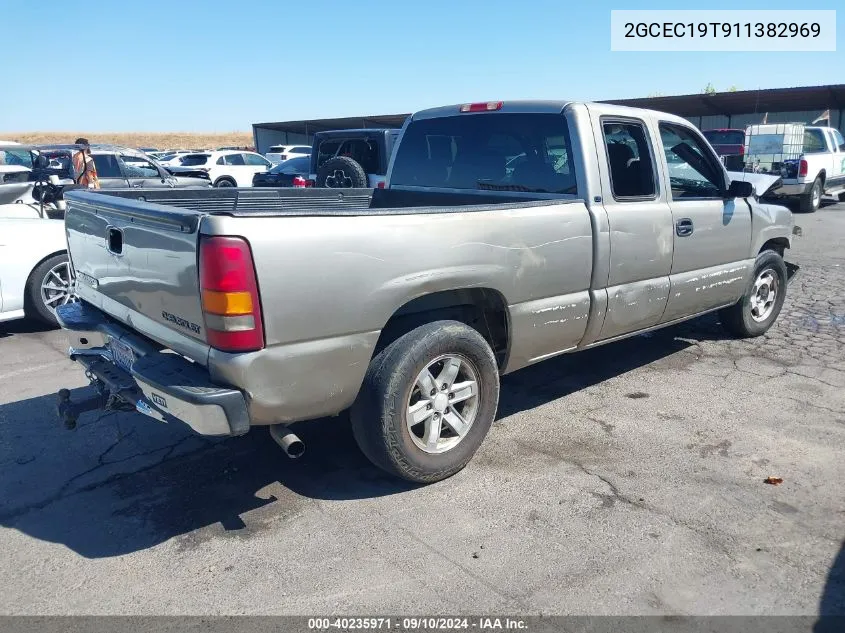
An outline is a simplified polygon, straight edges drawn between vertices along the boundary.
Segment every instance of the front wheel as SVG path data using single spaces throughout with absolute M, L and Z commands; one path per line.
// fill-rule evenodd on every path
M 752 279 L 743 296 L 736 304 L 720 311 L 720 320 L 727 330 L 737 336 L 745 338 L 760 336 L 768 330 L 778 317 L 785 299 L 787 280 L 787 271 L 783 258 L 776 252 L 767 250 L 759 254 L 755 262 Z
M 351 411 L 353 433 L 362 452 L 376 465 L 392 474 L 414 482 L 431 483 L 447 478 L 462 469 L 474 455 L 487 433 L 495 417 L 499 394 L 499 375 L 495 357 L 487 341 L 473 328 L 457 321 L 438 321 L 417 328 L 393 342 L 374 358 L 369 367 L 359 396 Z

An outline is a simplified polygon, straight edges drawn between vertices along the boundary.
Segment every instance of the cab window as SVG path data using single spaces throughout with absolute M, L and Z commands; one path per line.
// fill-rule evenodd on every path
M 683 126 L 667 123 L 659 123 L 659 129 L 668 169 L 672 198 L 676 200 L 688 198 L 721 198 L 722 189 L 724 185 L 721 167 L 709 151 L 704 142 L 691 130 Z
M 617 199 L 631 199 L 652 198 L 656 195 L 653 161 L 644 125 L 638 122 L 618 121 L 605 121 L 603 125 L 603 129 L 613 197 Z

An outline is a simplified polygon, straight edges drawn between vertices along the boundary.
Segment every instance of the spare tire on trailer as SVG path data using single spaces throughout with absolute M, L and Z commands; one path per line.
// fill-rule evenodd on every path
M 366 173 L 361 165 L 352 158 L 344 156 L 338 156 L 328 160 L 318 169 L 316 186 L 320 188 L 367 188 L 368 182 Z

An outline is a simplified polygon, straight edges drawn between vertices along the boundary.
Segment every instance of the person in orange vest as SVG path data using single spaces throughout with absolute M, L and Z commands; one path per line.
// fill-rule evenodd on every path
M 84 138 L 78 138 L 75 144 L 83 146 L 83 148 L 73 154 L 73 163 L 76 184 L 92 189 L 100 189 L 100 185 L 94 160 L 91 151 L 89 141 Z

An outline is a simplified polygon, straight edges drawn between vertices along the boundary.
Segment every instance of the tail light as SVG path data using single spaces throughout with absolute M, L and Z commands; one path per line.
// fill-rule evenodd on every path
M 500 110 L 504 104 L 501 100 L 496 102 L 483 102 L 464 104 L 460 106 L 460 112 L 479 112 Z
M 805 159 L 801 159 L 799 163 L 799 167 L 798 174 L 799 177 L 806 177 L 808 173 L 808 164 Z
M 248 352 L 264 348 L 263 324 L 254 265 L 249 244 L 241 237 L 202 237 L 200 242 L 199 261 L 199 272 L 203 311 L 207 334 L 207 341 L 214 348 L 229 352 Z
M 292 183 L 292 187 L 297 188 L 306 188 L 314 186 L 314 181 L 305 178 L 301 176 L 294 176 Z
M 377 183 L 377 188 L 382 189 L 386 188 L 385 187 L 385 181 L 381 181 Z

